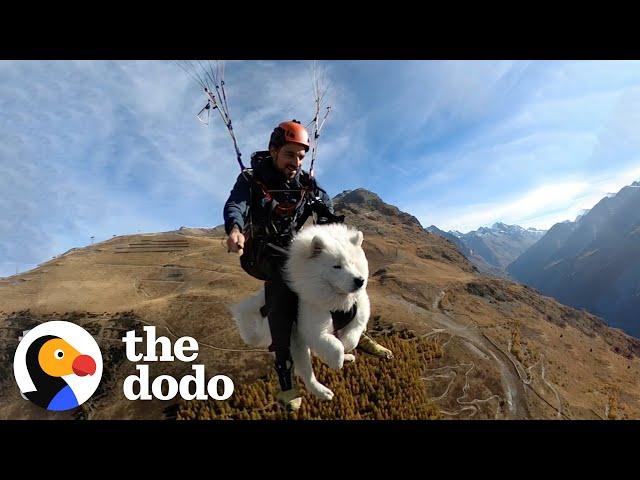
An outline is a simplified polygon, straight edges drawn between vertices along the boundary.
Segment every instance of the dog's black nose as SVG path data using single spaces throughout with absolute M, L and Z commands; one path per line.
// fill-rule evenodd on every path
M 358 277 L 354 279 L 354 284 L 357 290 L 358 289 L 362 287 L 364 283 L 364 279 L 360 277 Z

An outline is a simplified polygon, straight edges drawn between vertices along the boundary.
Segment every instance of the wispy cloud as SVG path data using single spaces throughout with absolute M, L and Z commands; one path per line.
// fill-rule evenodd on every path
M 610 191 L 616 191 L 640 176 L 640 62 L 386 61 L 325 61 L 333 109 L 322 135 L 316 172 L 320 182 L 332 196 L 345 189 L 366 187 L 427 223 L 450 229 L 468 230 L 499 221 L 546 228 L 554 222 L 572 218 Z M 222 222 L 222 207 L 238 173 L 233 146 L 219 118 L 212 117 L 210 126 L 202 126 L 194 117 L 206 101 L 198 86 L 172 62 L 140 61 L 0 62 L 0 207 L 0 276 L 32 266 L 68 249 L 124 233 L 167 230 L 184 225 L 213 226 Z M 271 131 L 278 122 L 292 117 L 308 123 L 313 112 L 310 62 L 283 61 L 228 61 L 226 76 L 234 127 L 246 164 L 252 151 L 265 149 Z
M 428 225 L 435 224 L 446 230 L 471 231 L 483 225 L 487 226 L 499 221 L 522 226 L 526 228 L 533 227 L 544 229 L 550 228 L 553 224 L 567 220 L 573 220 L 585 210 L 590 209 L 607 194 L 615 193 L 625 186 L 640 178 L 640 166 L 622 172 L 616 171 L 590 177 L 585 175 L 581 181 L 550 183 L 523 193 L 501 198 L 497 201 L 447 207 L 443 206 L 437 209 L 424 208 L 416 210 L 416 215 L 422 223 Z
M 0 275 L 14 274 L 16 266 L 22 270 L 73 247 L 88 244 L 92 235 L 98 242 L 116 234 L 173 229 L 183 225 L 211 226 L 221 223 L 222 207 L 238 171 L 231 142 L 219 118 L 214 118 L 208 127 L 198 123 L 194 115 L 205 103 L 204 95 L 186 74 L 171 62 L 0 62 L 0 73 L 4 81 L 0 84 L 0 186 L 4 192 L 0 225 Z M 312 110 L 311 84 L 307 62 L 263 63 L 258 67 L 250 62 L 232 62 L 228 68 L 229 100 L 236 132 L 247 161 L 250 151 L 264 149 L 273 126 L 286 118 L 310 119 Z M 325 151 L 330 153 L 330 142 L 325 142 Z
M 497 221 L 503 221 L 507 223 L 514 223 L 524 226 L 534 226 L 533 223 L 550 210 L 565 210 L 574 201 L 576 197 L 584 193 L 588 186 L 587 182 L 565 182 L 556 184 L 549 184 L 510 198 L 499 201 L 478 203 L 469 205 L 440 209 L 432 214 L 418 212 L 418 218 L 428 219 L 428 224 L 435 223 L 442 228 L 463 231 L 471 230 L 480 225 L 489 225 Z

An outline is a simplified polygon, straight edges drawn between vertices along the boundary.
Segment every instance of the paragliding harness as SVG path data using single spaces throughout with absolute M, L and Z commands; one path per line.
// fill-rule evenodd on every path
M 273 275 L 273 259 L 280 261 L 275 263 L 283 263 L 286 258 L 288 248 L 296 232 L 301 228 L 311 214 L 316 213 L 316 224 L 344 223 L 344 215 L 336 216 L 315 194 L 317 189 L 315 180 L 305 172 L 301 172 L 300 184 L 301 188 L 297 190 L 288 190 L 288 192 L 300 192 L 300 198 L 295 202 L 278 202 L 273 195 L 278 190 L 269 190 L 267 186 L 255 176 L 252 169 L 244 169 L 242 173 L 250 184 L 250 196 L 248 222 L 244 229 L 245 242 L 243 254 L 240 258 L 240 263 L 244 271 L 255 278 L 265 281 Z M 256 222 L 254 216 L 254 207 L 260 204 L 264 205 L 267 213 L 262 222 Z

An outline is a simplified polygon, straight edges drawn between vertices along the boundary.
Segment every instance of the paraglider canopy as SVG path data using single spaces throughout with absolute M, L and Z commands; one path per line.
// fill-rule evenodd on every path
M 242 155 L 239 149 L 229 111 L 224 78 L 224 62 L 194 60 L 196 61 L 176 61 L 174 62 L 202 87 L 207 99 L 205 106 L 200 110 L 196 116 L 201 123 L 208 124 L 211 113 L 214 109 L 218 111 L 233 141 L 238 163 L 243 173 L 247 169 L 242 162 Z M 314 173 L 314 165 L 317 154 L 318 142 L 322 128 L 331 110 L 331 106 L 327 106 L 324 115 L 320 120 L 320 114 L 328 89 L 325 85 L 324 74 L 319 72 L 317 63 L 313 61 L 313 89 L 315 105 L 315 113 L 313 119 L 307 124 L 307 128 L 313 124 L 313 143 L 311 143 L 307 130 L 301 123 L 296 120 L 281 123 L 274 131 L 271 138 L 281 141 L 279 135 L 284 136 L 284 143 L 289 142 L 299 143 L 304 146 L 306 151 L 312 150 L 309 174 L 313 179 Z

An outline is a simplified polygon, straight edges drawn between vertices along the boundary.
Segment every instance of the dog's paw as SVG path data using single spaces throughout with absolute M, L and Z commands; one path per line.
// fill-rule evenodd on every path
M 351 354 L 345 354 L 344 357 L 344 362 L 355 362 L 356 358 L 355 355 Z
M 334 392 L 328 388 L 318 382 L 318 383 L 310 386 L 311 393 L 312 393 L 318 398 L 322 400 L 328 401 L 332 400 L 334 396 Z

